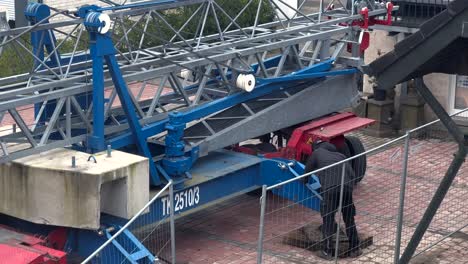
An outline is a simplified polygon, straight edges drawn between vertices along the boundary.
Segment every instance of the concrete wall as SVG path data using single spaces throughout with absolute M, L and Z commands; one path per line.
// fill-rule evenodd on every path
M 450 92 L 449 89 L 451 89 L 450 84 L 450 80 L 451 76 L 446 74 L 434 73 L 424 77 L 424 82 L 432 92 L 442 106 L 450 113 L 449 96 Z M 435 115 L 430 108 L 426 104 L 425 109 L 425 117 L 426 121 L 429 121 L 437 119 Z

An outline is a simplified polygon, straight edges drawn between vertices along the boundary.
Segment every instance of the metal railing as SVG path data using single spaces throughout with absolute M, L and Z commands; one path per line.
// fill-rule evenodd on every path
M 127 263 L 129 256 L 141 250 L 149 250 L 147 258 L 154 262 L 161 258 L 167 263 L 176 263 L 175 246 L 175 230 L 173 204 L 173 183 L 172 180 L 154 195 L 152 199 L 131 218 L 128 222 L 112 235 L 108 234 L 109 239 L 104 243 L 82 262 L 82 264 L 91 263 Z M 150 206 L 154 209 L 154 203 L 169 189 L 169 208 L 167 217 L 162 219 L 155 223 L 150 219 L 153 219 L 152 215 L 163 209 L 156 206 L 157 210 L 149 210 Z M 109 250 L 109 247 L 121 248 L 126 251 L 115 252 L 116 250 Z M 143 247 L 137 247 L 140 242 Z M 170 252 L 167 251 L 169 246 Z
M 257 263 L 281 263 L 291 261 L 303 263 L 315 263 L 318 259 L 316 255 L 328 245 L 333 252 L 328 252 L 333 261 L 354 262 L 355 258 L 349 258 L 349 244 L 346 233 L 352 233 L 353 226 L 357 227 L 363 254 L 356 257 L 359 261 L 369 260 L 380 263 L 399 263 L 400 249 L 406 246 L 450 163 L 451 157 L 457 150 L 457 144 L 449 136 L 448 132 L 436 120 L 417 128 L 410 130 L 403 136 L 394 139 L 380 146 L 334 164 L 306 173 L 297 177 L 262 189 Z M 468 169 L 465 164 L 459 172 L 455 181 L 413 256 L 413 259 L 422 258 L 429 251 L 437 249 L 436 245 L 456 243 L 452 237 L 468 226 L 468 210 L 464 204 L 468 196 Z M 304 182 L 310 182 L 311 175 L 321 175 L 320 179 L 327 179 L 331 176 L 341 175 L 341 181 L 326 190 L 322 187 L 316 194 L 312 193 Z M 354 172 L 366 172 L 360 183 L 355 185 L 345 172 L 347 166 L 353 167 Z M 461 116 L 468 108 L 456 113 L 451 117 Z M 352 204 L 349 192 L 350 186 L 354 186 L 352 194 Z M 355 214 L 355 225 L 349 215 Z M 360 157 L 368 156 L 366 164 Z M 309 209 L 314 207 L 321 214 Z M 332 227 L 335 216 L 337 223 Z
M 417 28 L 423 23 L 427 20 L 430 19 L 446 9 L 447 5 L 449 4 L 450 0 L 394 0 L 391 2 L 400 7 L 394 14 L 394 20 L 392 24 L 395 26 L 410 27 Z

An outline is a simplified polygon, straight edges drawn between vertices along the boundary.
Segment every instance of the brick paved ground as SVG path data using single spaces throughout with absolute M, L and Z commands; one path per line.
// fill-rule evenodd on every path
M 256 263 L 256 257 L 259 217 L 259 201 L 257 195 L 243 195 L 184 218 L 177 221 L 177 263 Z M 363 255 L 357 259 L 340 259 L 339 263 L 392 263 L 393 258 L 401 169 L 403 150 L 402 144 L 396 144 L 369 157 L 367 174 L 355 191 L 355 201 L 358 212 L 356 219 L 359 230 L 374 237 L 374 244 L 365 250 Z M 406 245 L 449 163 L 456 146 L 452 143 L 441 139 L 431 139 L 427 134 L 422 138 L 412 138 L 407 185 L 402 244 Z M 417 252 L 427 247 L 443 237 L 455 232 L 449 238 L 413 259 L 412 263 L 468 263 L 468 228 L 458 230 L 468 223 L 468 208 L 465 202 L 468 198 L 468 168 L 466 164 L 462 169 Z M 300 205 L 293 204 L 269 193 L 265 224 L 264 263 L 330 263 L 317 258 L 312 251 L 284 244 L 283 239 L 290 231 L 311 223 L 320 223 L 319 214 Z M 358 134 L 365 141 L 367 147 L 387 141 L 373 138 Z

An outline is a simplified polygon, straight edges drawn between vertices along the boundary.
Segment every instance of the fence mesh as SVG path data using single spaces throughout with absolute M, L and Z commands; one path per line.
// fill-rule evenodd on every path
M 332 206 L 332 213 L 341 229 L 338 246 L 338 257 L 333 254 L 333 259 L 342 263 L 394 263 L 398 241 L 398 226 L 401 190 L 404 190 L 404 203 L 402 219 L 400 254 L 404 251 L 434 194 L 446 172 L 458 147 L 440 123 L 436 122 L 423 128 L 412 131 L 408 135 L 408 153 L 405 152 L 405 136 L 390 141 L 379 147 L 369 150 L 366 163 L 356 157 L 348 162 L 353 168 L 357 176 L 365 170 L 365 175 L 359 183 L 354 186 L 353 197 L 356 213 L 355 221 L 361 242 L 363 254 L 355 258 L 348 258 L 344 253 L 348 247 L 344 221 L 338 206 Z M 324 222 L 319 209 L 317 195 L 311 192 L 304 182 L 306 178 L 269 189 L 266 198 L 266 205 L 264 221 L 263 256 L 263 263 L 289 263 L 293 261 L 300 263 L 327 263 L 319 257 L 321 249 L 326 248 L 320 227 Z M 418 263 L 425 263 L 442 260 L 451 263 L 464 263 L 462 253 L 468 246 L 464 231 L 468 230 L 468 212 L 464 201 L 468 200 L 467 180 L 467 165 L 464 163 L 412 259 Z M 327 196 L 339 199 L 335 189 L 341 187 L 337 186 L 324 190 L 323 185 L 319 192 L 328 205 Z M 341 175 L 342 163 L 323 172 L 321 179 Z M 349 150 L 338 149 L 343 153 L 348 152 L 353 156 L 356 147 L 349 141 L 355 141 L 355 137 L 347 135 L 347 143 L 351 146 Z M 406 157 L 408 157 L 405 181 L 406 185 L 402 188 Z M 346 211 L 346 190 L 342 202 L 345 215 L 351 213 Z M 335 246 L 336 229 L 335 227 L 332 241 Z M 369 140 L 363 139 L 369 148 Z
M 401 251 L 405 248 L 423 214 L 446 172 L 458 147 L 445 128 L 438 123 L 411 134 L 411 141 L 408 162 L 408 173 L 404 214 L 404 226 L 402 234 L 402 240 Z M 461 247 L 466 249 L 468 245 L 464 239 L 460 239 L 461 232 L 468 223 L 468 211 L 464 202 L 468 197 L 467 181 L 468 177 L 467 166 L 464 162 L 432 222 L 419 245 L 414 258 L 424 262 L 430 259 L 440 259 L 454 263 L 460 263 L 459 255 L 447 251 L 447 247 Z
M 366 161 L 356 156 L 345 163 L 361 181 L 354 186 L 355 178 L 351 179 L 346 174 L 343 180 L 344 185 L 341 189 L 341 178 L 343 174 L 343 164 L 338 164 L 326 170 L 313 173 L 321 179 L 322 188 L 317 190 L 316 181 L 306 177 L 278 186 L 269 187 L 266 193 L 261 254 L 263 263 L 330 263 L 318 256 L 324 245 L 329 245 L 332 260 L 342 263 L 395 263 L 395 251 L 398 247 L 398 218 L 401 190 L 405 195 L 401 234 L 400 255 L 404 251 L 447 169 L 458 147 L 440 123 L 435 123 L 409 133 L 408 139 L 404 136 L 390 141 L 385 140 L 383 145 L 378 146 L 360 134 L 346 135 L 347 148 L 337 146 L 340 152 L 350 156 L 367 149 Z M 463 253 L 468 247 L 466 235 L 468 221 L 467 210 L 464 205 L 468 197 L 467 184 L 467 166 L 464 163 L 428 230 L 422 240 L 413 259 L 417 263 L 432 263 L 432 261 L 447 261 L 451 263 L 463 263 Z M 155 213 L 164 210 L 163 204 L 155 204 L 127 228 L 152 254 L 157 256 L 162 263 L 170 263 L 171 255 L 169 213 L 159 222 L 154 223 Z M 349 246 L 346 222 L 351 222 L 346 216 L 352 213 L 347 190 L 353 185 L 353 201 L 356 209 L 355 224 L 358 231 L 363 254 L 352 259 L 346 255 Z M 248 210 L 243 203 L 228 206 L 230 214 L 225 211 L 209 215 L 209 217 L 219 216 L 217 222 L 213 226 L 221 231 L 226 229 L 226 223 L 238 223 L 243 216 L 239 215 L 240 210 Z M 126 263 L 121 254 L 115 254 L 115 245 L 111 244 L 112 250 L 104 250 L 93 259 L 92 263 L 108 262 L 113 263 Z M 241 245 L 250 264 L 254 258 L 256 226 L 255 222 L 249 232 L 250 242 Z M 115 240 L 132 255 L 140 250 L 123 234 Z M 211 228 L 202 217 L 194 217 L 194 229 Z M 298 174 L 302 174 L 300 163 L 284 163 L 284 169 L 296 170 Z M 404 163 L 407 154 L 406 187 L 402 189 L 402 180 L 405 170 Z M 339 182 L 326 183 L 322 180 L 338 176 Z M 329 244 L 323 243 L 324 233 L 329 236 Z M 188 256 L 182 259 L 189 259 L 193 252 L 179 251 Z M 320 214 L 320 203 L 328 205 Z M 324 220 L 322 216 L 327 217 L 325 228 L 328 232 L 323 232 Z M 245 235 L 239 233 L 236 237 L 244 239 Z M 255 202 L 252 211 L 259 207 Z M 337 237 L 338 225 L 341 231 Z M 203 212 L 204 217 L 208 217 L 207 212 Z M 337 225 L 333 225 L 333 217 Z M 407 153 L 405 146 L 408 141 Z M 365 144 L 359 145 L 360 140 Z
M 357 258 L 340 258 L 340 262 L 348 262 L 360 260 L 367 262 L 370 258 L 377 259 L 379 263 L 391 263 L 393 259 L 393 250 L 395 241 L 396 223 L 403 152 L 403 140 L 399 140 L 369 153 L 366 163 L 361 156 L 346 163 L 353 171 L 357 178 L 363 178 L 355 185 L 352 179 L 345 177 L 345 184 L 341 206 L 343 210 L 339 210 L 340 188 L 339 184 L 325 190 L 323 185 L 319 193 L 326 202 L 328 208 L 323 208 L 323 217 L 329 217 L 335 215 L 336 222 L 340 224 L 341 233 L 339 237 L 338 256 L 345 257 L 348 249 L 346 234 L 347 229 L 342 215 L 348 216 L 353 213 L 352 206 L 347 198 L 349 188 L 353 186 L 353 197 L 356 214 L 355 220 L 361 243 L 366 248 L 364 254 Z M 319 199 L 301 182 L 297 181 L 271 190 L 267 197 L 265 217 L 264 263 L 286 263 L 292 260 L 305 263 L 315 263 L 321 260 L 316 256 L 320 251 L 323 237 L 321 228 L 323 220 L 319 211 Z M 341 177 L 343 164 L 339 164 L 321 173 L 321 179 Z M 339 150 L 349 155 L 359 150 L 359 138 L 349 135 L 346 140 L 351 148 Z M 336 226 L 335 231 L 331 237 L 332 249 L 336 249 Z M 285 248 L 284 244 L 290 245 Z
M 135 260 L 139 258 L 138 263 L 151 263 L 155 261 L 158 263 L 172 263 L 171 247 L 170 206 L 169 200 L 165 203 L 155 197 L 149 204 L 148 208 L 141 214 L 135 217 L 134 221 L 108 245 L 101 250 L 87 263 L 134 263 L 131 259 Z M 115 227 L 108 231 L 108 239 L 123 227 Z M 159 217 L 160 212 L 165 212 L 160 220 L 156 221 Z M 172 187 L 170 182 L 165 188 L 169 190 Z M 159 196 L 166 195 L 161 193 Z

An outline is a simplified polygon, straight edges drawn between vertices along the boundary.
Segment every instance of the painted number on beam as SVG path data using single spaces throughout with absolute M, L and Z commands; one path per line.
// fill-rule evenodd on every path
M 175 212 L 177 212 L 194 206 L 198 204 L 200 200 L 200 196 L 199 187 L 197 186 L 182 191 L 175 194 L 174 198 L 175 204 Z M 163 197 L 161 199 L 163 210 L 163 216 L 169 215 L 170 213 L 170 201 L 169 197 Z

